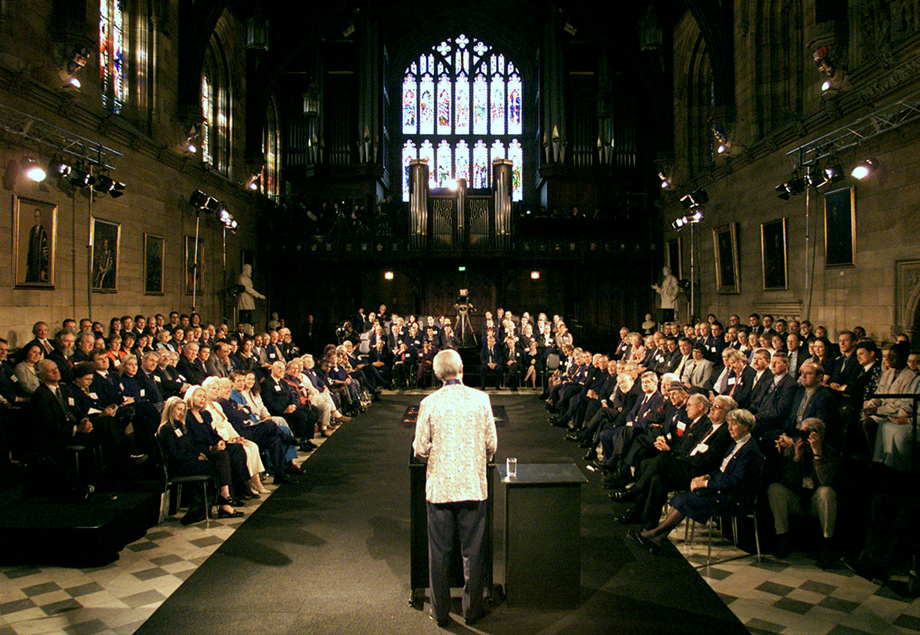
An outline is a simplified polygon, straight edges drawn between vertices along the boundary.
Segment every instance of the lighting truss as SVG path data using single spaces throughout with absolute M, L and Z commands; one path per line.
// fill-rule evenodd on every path
M 56 153 L 68 154 L 89 163 L 114 170 L 115 166 L 112 161 L 122 156 L 120 152 L 81 136 L 58 127 L 30 114 L 24 113 L 16 109 L 0 103 L 0 130 L 12 137 L 32 142 L 51 149 L 50 155 Z
M 840 154 L 844 151 L 858 146 L 870 139 L 889 132 L 904 125 L 920 120 L 920 90 L 908 96 L 881 107 L 872 113 L 787 152 L 787 156 L 797 165 L 813 164 L 832 155 Z

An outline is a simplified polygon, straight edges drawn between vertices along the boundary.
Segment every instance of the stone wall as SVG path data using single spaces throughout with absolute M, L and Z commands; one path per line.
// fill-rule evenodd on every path
M 196 156 L 181 152 L 186 124 L 176 112 L 178 11 L 168 12 L 147 35 L 156 35 L 158 54 L 150 70 L 156 77 L 155 111 L 145 110 L 143 104 L 129 103 L 123 116 L 105 113 L 100 102 L 98 53 L 94 51 L 86 68 L 77 74 L 83 84 L 79 92 L 59 87 L 60 49 L 52 33 L 50 0 L 16 4 L 15 12 L 7 17 L 0 53 L 0 103 L 35 117 L 27 134 L 0 133 L 0 168 L 29 155 L 45 166 L 56 149 L 35 141 L 43 130 L 61 129 L 62 136 L 78 136 L 121 153 L 113 162 L 112 178 L 127 184 L 124 196 L 116 199 L 105 197 L 94 200 L 92 216 L 119 224 L 121 232 L 116 293 L 89 293 L 88 255 L 90 206 L 86 193 L 61 184 L 50 174 L 44 183 L 36 184 L 21 176 L 0 186 L 0 249 L 0 334 L 14 347 L 28 340 L 32 323 L 44 319 L 56 330 L 63 319 L 88 317 L 106 323 L 114 315 L 176 311 L 191 312 L 193 298 L 185 293 L 185 236 L 195 236 L 196 213 L 188 203 L 190 193 L 199 188 L 223 202 L 241 224 L 237 234 L 227 234 L 226 267 L 228 281 L 233 285 L 240 270 L 240 250 L 256 250 L 260 211 L 265 200 L 242 187 L 247 178 L 244 159 L 245 108 L 232 107 L 231 172 L 222 176 L 204 167 Z M 19 288 L 14 284 L 13 249 L 14 206 L 19 197 L 57 205 L 54 289 Z M 207 322 L 221 319 L 223 282 L 222 231 L 214 215 L 202 215 L 200 237 L 203 245 L 202 292 L 195 307 Z M 145 232 L 165 238 L 164 294 L 144 294 L 143 255 Z M 230 33 L 240 54 L 229 60 L 234 80 L 233 100 L 244 95 L 245 53 L 245 26 L 227 13 L 221 19 L 224 35 Z M 269 263 L 256 260 L 254 283 L 260 291 L 265 287 Z M 85 36 L 94 37 L 95 2 L 88 2 Z M 24 232 L 31 226 L 31 212 L 24 207 Z M 143 57 L 142 52 L 133 51 L 128 65 Z M 130 81 L 137 81 L 135 73 L 129 72 Z M 258 305 L 264 318 L 266 306 Z M 134 21 L 129 37 L 135 36 Z

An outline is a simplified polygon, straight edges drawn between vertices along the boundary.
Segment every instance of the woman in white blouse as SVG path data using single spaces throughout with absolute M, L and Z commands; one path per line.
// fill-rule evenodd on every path
M 269 492 L 263 486 L 260 479 L 260 474 L 265 470 L 261 459 L 259 446 L 254 442 L 240 437 L 227 418 L 222 409 L 215 401 L 220 395 L 223 381 L 229 383 L 229 379 L 214 377 L 209 377 L 201 384 L 208 396 L 208 401 L 205 408 L 212 416 L 212 426 L 217 433 L 225 442 L 242 444 L 246 453 L 248 470 L 250 475 L 249 485 L 251 489 L 251 496 Z

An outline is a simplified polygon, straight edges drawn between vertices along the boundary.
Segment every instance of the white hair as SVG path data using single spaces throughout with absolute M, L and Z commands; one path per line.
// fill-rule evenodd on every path
M 455 378 L 461 374 L 463 366 L 461 357 L 457 351 L 450 349 L 445 349 L 436 354 L 433 361 L 433 370 L 435 374 L 439 379 L 444 380 Z

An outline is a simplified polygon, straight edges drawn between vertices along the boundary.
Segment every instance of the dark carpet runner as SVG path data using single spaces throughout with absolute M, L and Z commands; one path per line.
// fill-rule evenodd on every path
M 407 458 L 413 435 L 412 428 L 394 427 L 409 407 L 418 403 L 418 396 L 385 395 L 383 401 L 338 430 L 305 465 L 307 474 L 300 484 L 282 486 L 167 600 L 137 632 L 142 635 L 173 633 L 267 634 L 342 633 L 418 634 L 440 632 L 426 612 L 410 608 L 409 515 L 409 474 Z M 527 610 L 502 604 L 472 629 L 453 622 L 450 631 L 517 635 L 535 633 L 744 633 L 748 632 L 684 558 L 671 546 L 656 557 L 625 541 L 625 528 L 612 520 L 623 509 L 609 502 L 596 474 L 585 472 L 590 482 L 582 491 L 582 535 L 570 537 L 582 543 L 581 605 L 574 610 Z M 521 462 L 575 462 L 584 471 L 579 449 L 562 439 L 561 431 L 548 425 L 541 403 L 530 395 L 493 395 L 492 401 L 505 408 L 511 424 L 499 431 L 498 463 L 513 455 Z M 503 511 L 497 503 L 495 529 L 495 581 L 503 582 Z M 209 531 L 203 522 L 198 526 L 204 539 Z

